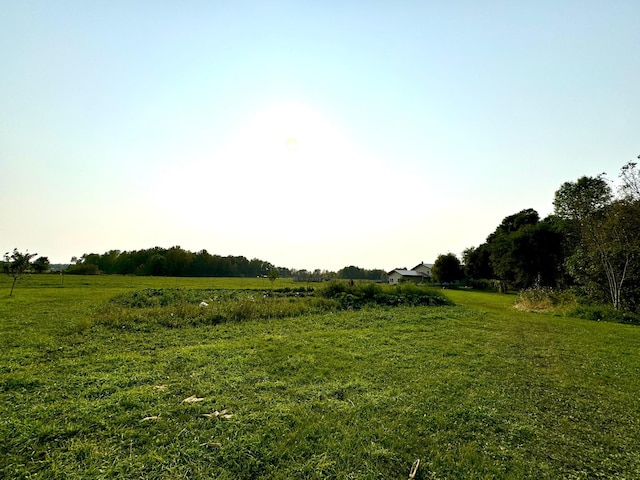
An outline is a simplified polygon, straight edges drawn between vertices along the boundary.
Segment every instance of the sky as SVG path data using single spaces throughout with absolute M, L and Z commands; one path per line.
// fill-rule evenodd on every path
M 347 265 L 388 270 L 433 262 L 439 255 L 481 245 L 504 217 L 532 207 L 543 217 L 553 212 L 553 193 L 565 182 L 606 172 L 613 181 L 623 165 L 640 155 L 640 4 L 637 0 L 581 1 L 263 1 L 20 1 L 0 0 L 0 254 L 15 248 L 48 257 L 52 263 L 68 263 L 73 255 L 179 245 L 186 250 L 259 258 L 287 268 L 337 270 Z

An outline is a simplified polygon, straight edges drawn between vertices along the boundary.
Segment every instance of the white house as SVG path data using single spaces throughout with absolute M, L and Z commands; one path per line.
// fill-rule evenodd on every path
M 420 263 L 420 264 L 414 267 L 410 270 L 404 269 L 395 269 L 388 273 L 388 284 L 395 285 L 403 281 L 412 281 L 416 283 L 426 282 L 431 280 L 431 271 L 433 264 Z

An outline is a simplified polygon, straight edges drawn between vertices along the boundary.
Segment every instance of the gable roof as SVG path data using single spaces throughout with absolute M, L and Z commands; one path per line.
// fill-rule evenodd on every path
M 414 270 L 399 269 L 395 269 L 388 273 L 388 275 L 390 275 L 395 272 L 402 276 L 409 277 L 423 277 L 424 275 Z
M 422 262 L 421 263 L 415 266 L 412 270 L 418 270 L 416 269 L 422 266 L 425 266 L 429 268 L 429 269 L 433 268 L 434 264 L 429 264 Z

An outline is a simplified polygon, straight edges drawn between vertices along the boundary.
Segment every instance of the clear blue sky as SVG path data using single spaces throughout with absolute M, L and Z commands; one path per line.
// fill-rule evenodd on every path
M 533 207 L 544 217 L 552 211 L 553 194 L 563 182 L 606 171 L 613 180 L 622 166 L 640 154 L 640 1 L 330 1 L 211 2 L 207 1 L 0 1 L 0 249 L 36 252 L 55 262 L 67 262 L 76 254 L 179 245 L 188 250 L 260 258 L 288 268 L 335 269 L 352 264 L 367 268 L 407 267 L 482 243 L 505 216 Z

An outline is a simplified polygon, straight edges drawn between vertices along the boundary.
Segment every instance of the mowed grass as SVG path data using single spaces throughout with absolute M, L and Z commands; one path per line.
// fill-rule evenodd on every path
M 63 289 L 59 277 L 43 275 L 25 279 L 8 298 L 8 279 L 0 279 L 0 478 L 33 478 L 406 479 L 414 459 L 421 458 L 417 479 L 532 478 L 640 478 L 640 327 L 515 311 L 515 296 L 462 291 L 446 291 L 457 306 L 433 307 L 374 308 L 277 319 L 238 321 L 209 326 L 170 328 L 154 325 L 142 331 L 109 327 L 96 321 L 108 299 L 125 292 L 145 288 L 272 288 L 266 279 L 180 279 L 125 277 L 66 277 Z M 275 288 L 287 285 L 279 278 Z

